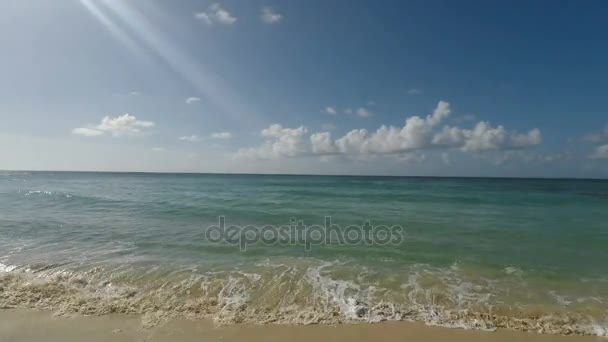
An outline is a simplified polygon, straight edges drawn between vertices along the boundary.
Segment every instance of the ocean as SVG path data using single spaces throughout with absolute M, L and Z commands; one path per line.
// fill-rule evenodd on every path
M 254 175 L 46 172 L 0 171 L 0 307 L 51 310 L 58 314 L 103 315 L 117 313 L 142 315 L 142 325 L 151 327 L 172 318 L 212 319 L 219 324 L 306 324 L 369 323 L 390 320 L 421 321 L 431 325 L 491 330 L 507 328 L 544 333 L 608 335 L 608 181 L 600 180 Z M 334 235 L 327 235 L 329 219 Z

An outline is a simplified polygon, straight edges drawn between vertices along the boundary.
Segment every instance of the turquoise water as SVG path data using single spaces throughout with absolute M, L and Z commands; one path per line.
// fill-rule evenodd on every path
M 79 173 L 59 172 L 0 172 L 0 307 L 29 307 L 54 310 L 60 313 L 104 314 L 117 312 L 143 314 L 145 324 L 152 325 L 172 317 L 211 318 L 220 323 L 341 323 L 389 320 L 420 320 L 429 324 L 486 329 L 504 327 L 545 332 L 605 335 L 608 321 L 608 181 L 582 180 L 362 177 L 249 175 Z M 309 225 L 322 225 L 328 215 L 336 225 L 400 225 L 405 233 L 402 244 L 314 244 L 309 251 L 298 243 L 251 244 L 244 251 L 234 244 L 209 242 L 204 232 L 222 216 L 233 225 L 289 225 L 293 217 Z

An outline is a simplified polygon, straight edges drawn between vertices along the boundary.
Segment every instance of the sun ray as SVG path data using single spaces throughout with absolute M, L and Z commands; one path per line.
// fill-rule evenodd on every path
M 139 56 L 137 57 L 147 58 L 144 54 L 141 47 L 119 26 L 105 13 L 102 10 L 94 1 L 90 0 L 80 0 L 80 3 L 85 7 L 87 11 L 97 19 L 119 42 L 128 48 L 132 52 Z
M 124 1 L 106 0 L 100 0 L 99 3 L 104 5 L 120 22 L 124 27 L 128 28 L 136 39 L 144 44 L 160 58 L 173 72 L 203 95 L 205 100 L 209 102 L 224 114 L 238 120 L 238 124 L 250 125 L 258 116 L 247 106 L 227 87 L 222 79 L 210 71 L 205 69 L 203 65 L 190 56 L 185 50 L 173 43 L 171 38 L 139 11 Z M 82 0 L 85 5 L 118 39 L 130 42 L 129 37 L 94 5 L 91 0 Z

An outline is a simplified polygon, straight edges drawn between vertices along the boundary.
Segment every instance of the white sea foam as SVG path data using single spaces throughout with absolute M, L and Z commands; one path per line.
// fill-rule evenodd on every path
M 565 297 L 566 296 L 560 295 L 555 291 L 549 291 L 548 293 L 553 297 L 556 302 L 562 306 L 566 307 L 573 303 L 569 300 Z
M 338 307 L 341 313 L 345 318 L 355 320 L 367 318 L 367 313 L 364 306 L 363 297 L 369 296 L 373 289 L 369 288 L 364 290 L 359 286 L 352 282 L 341 280 L 334 280 L 329 276 L 322 274 L 325 269 L 333 265 L 331 262 L 325 262 L 318 266 L 309 268 L 306 275 L 308 280 L 313 288 L 313 292 L 318 296 L 320 301 L 326 306 L 330 305 L 334 305 Z
M 370 322 L 389 320 L 421 321 L 431 325 L 458 328 L 492 330 L 500 327 L 547 333 L 587 334 L 606 335 L 606 318 L 588 320 L 576 315 L 527 315 L 501 316 L 492 313 L 493 293 L 489 292 L 494 283 L 481 281 L 473 282 L 464 280 L 457 269 L 451 268 L 439 269 L 424 265 L 413 266 L 399 287 L 391 290 L 376 282 L 373 271 L 357 268 L 367 273 L 358 276 L 347 273 L 349 265 L 338 262 L 311 262 L 303 259 L 292 262 L 280 263 L 263 262 L 245 270 L 235 269 L 196 273 L 190 268 L 166 273 L 163 269 L 137 271 L 131 267 L 96 267 L 86 271 L 75 271 L 61 268 L 43 267 L 33 271 L 0 263 L 0 307 L 27 307 L 53 310 L 61 315 L 78 313 L 102 315 L 112 313 L 141 314 L 144 328 L 159 324 L 173 317 L 181 316 L 193 319 L 210 318 L 221 324 L 246 323 L 288 323 L 292 324 Z
M 522 275 L 523 273 L 524 272 L 520 269 L 516 267 L 510 266 L 508 266 L 504 268 L 504 273 L 505 273 L 509 275 Z
M 56 192 L 45 190 L 19 190 L 18 193 L 24 193 L 24 196 L 52 196 L 68 198 L 68 199 L 74 197 L 70 194 L 66 193 Z
M 3 273 L 10 272 L 11 272 L 17 268 L 17 266 L 13 265 L 8 265 L 1 263 L 0 264 L 0 272 L 5 272 Z
M 232 306 L 238 306 L 246 304 L 249 298 L 249 294 L 245 285 L 240 278 L 230 276 L 224 287 L 220 291 L 218 295 L 218 299 L 223 305 L 222 311 L 223 310 Z
M 597 336 L 604 337 L 608 337 L 608 322 L 606 323 L 600 324 L 596 323 L 592 324 L 592 328 L 595 335 Z
M 41 195 L 39 194 L 48 195 L 53 195 L 53 192 L 49 191 L 37 190 L 30 190 L 25 193 L 25 196 L 34 195 Z

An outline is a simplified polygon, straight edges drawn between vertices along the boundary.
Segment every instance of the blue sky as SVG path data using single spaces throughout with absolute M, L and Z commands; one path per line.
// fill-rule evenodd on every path
M 472 176 L 608 177 L 608 117 L 604 103 L 608 86 L 608 4 L 603 1 L 533 1 L 239 1 L 65 0 L 53 1 L 10 1 L 0 4 L 0 169 L 204 172 L 231 172 Z

